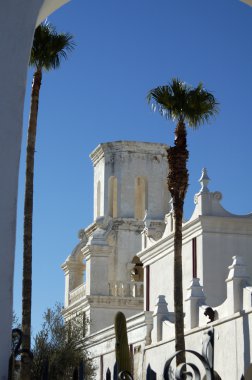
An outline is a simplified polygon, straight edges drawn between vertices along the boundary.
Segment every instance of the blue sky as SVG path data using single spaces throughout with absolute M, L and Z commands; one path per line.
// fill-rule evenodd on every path
M 251 155 L 252 128 L 251 115 L 252 85 L 252 9 L 238 0 L 126 0 L 94 0 L 90 1 L 73 0 L 49 18 L 58 30 L 73 33 L 77 45 L 75 50 L 59 70 L 44 74 L 41 91 L 38 126 L 35 169 L 33 251 L 33 302 L 32 323 L 34 333 L 39 329 L 43 312 L 57 301 L 63 302 L 64 292 L 64 275 L 60 266 L 76 244 L 78 230 L 93 222 L 93 170 L 88 154 L 101 142 L 123 140 L 151 141 L 172 144 L 174 125 L 151 111 L 146 101 L 146 93 L 152 88 L 166 83 L 173 77 L 178 77 L 189 84 L 196 85 L 201 81 L 208 90 L 214 93 L 220 104 L 220 113 L 210 125 L 205 125 L 196 131 L 188 131 L 190 183 L 185 206 L 185 215 L 189 217 L 193 209 L 193 196 L 199 189 L 198 181 L 202 167 L 207 167 L 211 180 L 209 188 L 223 192 L 223 206 L 233 213 L 244 214 L 252 212 L 251 199 Z M 14 308 L 17 314 L 21 315 L 22 237 L 25 148 L 29 108 L 32 71 L 28 71 L 27 94 L 24 117 L 23 141 L 20 171 L 15 273 Z

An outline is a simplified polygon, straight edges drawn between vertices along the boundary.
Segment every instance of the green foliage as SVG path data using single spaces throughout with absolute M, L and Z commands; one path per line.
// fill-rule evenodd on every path
M 73 372 L 75 367 L 79 367 L 80 362 L 84 360 L 86 378 L 91 379 L 94 374 L 94 368 L 87 357 L 87 353 L 84 348 L 83 338 L 86 330 L 86 321 L 82 312 L 78 315 L 72 316 L 71 321 L 65 323 L 61 313 L 62 308 L 60 304 L 56 304 L 53 309 L 48 309 L 44 314 L 44 321 L 41 329 L 35 337 L 33 351 L 34 357 L 32 367 L 32 380 L 41 380 L 46 367 L 48 368 L 48 378 L 51 380 L 65 380 L 72 379 Z
M 213 95 L 203 88 L 203 84 L 199 83 L 197 87 L 194 88 L 188 85 L 179 79 L 173 78 L 169 84 L 164 86 L 159 86 L 153 89 L 148 93 L 147 98 L 148 102 L 152 103 L 152 107 L 154 111 L 158 109 L 161 115 L 169 119 L 176 120 L 188 123 L 190 127 L 196 128 L 205 122 L 209 122 L 210 118 L 218 113 L 218 103 Z
M 128 342 L 127 333 L 126 320 L 125 315 L 121 312 L 117 312 L 114 323 L 116 339 L 116 345 L 115 349 L 116 353 L 116 359 L 118 371 L 119 374 L 122 371 L 127 371 L 131 373 L 131 362 L 129 349 Z
M 54 69 L 60 67 L 60 62 L 62 58 L 67 59 L 67 53 L 73 50 L 75 45 L 73 41 L 73 36 L 67 33 L 58 34 L 55 29 L 51 24 L 45 22 L 41 24 L 36 28 L 34 36 L 33 44 L 30 57 L 30 65 L 35 67 L 37 69 L 42 70 L 40 69 L 49 70 Z

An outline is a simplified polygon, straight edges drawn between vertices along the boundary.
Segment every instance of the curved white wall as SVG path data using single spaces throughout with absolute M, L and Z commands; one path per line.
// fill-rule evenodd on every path
M 18 176 L 22 129 L 23 110 L 26 82 L 27 69 L 29 57 L 35 26 L 56 9 L 69 0 L 1 0 L 0 5 L 0 32 L 1 38 L 0 61 L 0 176 L 0 247 L 0 310 L 0 380 L 7 379 L 8 362 L 10 353 L 10 338 L 12 315 L 12 301 L 14 258 L 16 222 L 16 211 Z

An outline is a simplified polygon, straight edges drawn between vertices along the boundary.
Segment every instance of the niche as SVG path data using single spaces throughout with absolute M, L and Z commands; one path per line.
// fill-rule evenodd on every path
M 140 176 L 135 178 L 135 219 L 142 220 L 144 219 L 145 213 L 148 207 L 147 200 L 148 200 L 147 187 L 147 182 L 145 178 Z
M 114 176 L 113 176 L 109 178 L 108 187 L 109 187 L 108 191 L 109 197 L 109 216 L 116 218 L 118 215 L 117 204 L 118 206 L 118 195 L 117 182 L 117 178 Z
M 143 282 L 144 278 L 143 267 L 143 265 L 139 258 L 136 256 L 135 255 L 132 261 L 132 264 L 134 264 L 134 266 L 131 271 L 131 281 L 138 282 Z
M 99 217 L 101 216 L 101 184 L 99 180 L 97 184 L 96 201 L 96 216 Z

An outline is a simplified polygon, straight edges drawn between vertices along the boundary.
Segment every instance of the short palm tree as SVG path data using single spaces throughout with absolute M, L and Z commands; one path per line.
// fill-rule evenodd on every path
M 182 222 L 184 201 L 188 185 L 188 177 L 187 162 L 189 155 L 187 148 L 187 137 L 186 124 L 190 127 L 195 128 L 207 121 L 218 112 L 218 105 L 214 96 L 210 93 L 206 91 L 201 83 L 197 87 L 193 88 L 187 85 L 179 79 L 172 79 L 168 85 L 160 86 L 149 91 L 147 98 L 148 102 L 152 104 L 154 111 L 157 107 L 162 116 L 177 122 L 175 130 L 175 137 L 174 146 L 168 149 L 168 162 L 169 166 L 168 181 L 168 188 L 171 194 L 175 221 L 174 242 L 174 300 L 175 322 L 175 350 L 185 350 L 184 329 L 183 296 L 182 271 Z M 177 357 L 177 365 L 185 361 L 185 354 L 183 353 Z
M 26 159 L 26 175 L 25 192 L 24 215 L 23 257 L 23 278 L 22 301 L 22 322 L 23 340 L 22 347 L 25 352 L 29 352 L 31 345 L 31 306 L 32 284 L 32 229 L 33 207 L 33 193 L 34 171 L 34 156 L 35 150 L 39 97 L 43 70 L 48 71 L 59 67 L 62 58 L 66 59 L 68 52 L 74 48 L 73 37 L 69 34 L 57 34 L 53 26 L 47 23 L 42 23 L 35 31 L 32 49 L 30 59 L 30 65 L 35 69 L 32 86 L 30 112 L 27 142 Z M 30 380 L 30 361 L 28 355 L 23 354 L 21 373 L 21 380 Z

